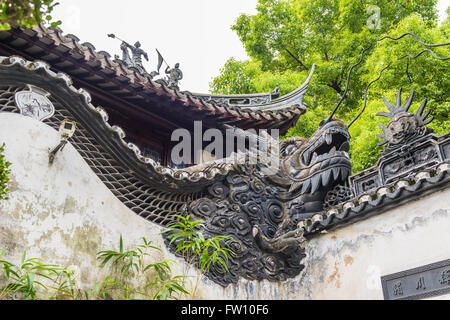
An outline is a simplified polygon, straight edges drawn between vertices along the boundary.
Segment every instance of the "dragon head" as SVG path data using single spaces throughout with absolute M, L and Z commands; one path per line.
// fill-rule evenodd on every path
M 295 221 L 300 217 L 304 218 L 323 210 L 323 204 L 326 194 L 336 186 L 344 184 L 351 172 L 351 165 L 348 154 L 349 148 L 349 140 L 350 136 L 348 132 L 347 127 L 341 120 L 334 118 L 329 121 L 324 121 L 319 125 L 319 129 L 308 139 L 300 137 L 296 137 L 283 141 L 280 148 L 281 162 L 280 170 L 273 176 L 269 178 L 277 184 L 285 187 L 289 198 L 295 199 L 300 205 L 301 209 L 291 217 Z

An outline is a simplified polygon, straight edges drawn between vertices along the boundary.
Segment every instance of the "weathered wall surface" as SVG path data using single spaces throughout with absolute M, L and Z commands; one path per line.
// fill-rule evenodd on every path
M 444 260 L 450 259 L 450 189 L 446 189 L 367 219 L 319 236 L 309 241 L 306 246 L 305 269 L 297 278 L 271 285 L 267 282 L 257 283 L 242 280 L 237 286 L 231 286 L 223 291 L 223 296 L 227 298 L 238 296 L 243 298 L 272 299 L 383 299 L 380 277 L 386 275 Z M 450 295 L 431 298 L 434 299 L 450 299 Z
M 105 275 L 97 269 L 96 252 L 105 249 L 117 248 L 119 236 L 123 235 L 126 247 L 137 244 L 143 235 L 163 250 L 153 258 L 160 260 L 167 258 L 180 261 L 166 250 L 158 226 L 137 216 L 122 204 L 102 183 L 69 143 L 57 156 L 53 165 L 48 166 L 48 150 L 59 142 L 59 136 L 57 132 L 43 123 L 17 114 L 0 113 L 0 143 L 6 143 L 6 157 L 12 164 L 9 200 L 0 202 L 0 249 L 6 249 L 8 260 L 19 261 L 24 249 L 32 256 L 64 266 L 75 266 L 80 287 L 91 288 Z M 305 269 L 297 278 L 277 283 L 241 280 L 238 284 L 224 288 L 207 280 L 202 283 L 197 298 L 218 299 L 383 299 L 380 276 L 450 258 L 450 188 L 417 200 L 370 218 L 319 236 L 309 241 L 306 247 Z M 173 272 L 181 274 L 180 265 Z M 449 295 L 436 298 L 450 298 Z
M 0 201 L 0 251 L 5 248 L 7 252 L 6 259 L 18 263 L 24 250 L 28 251 L 26 256 L 42 258 L 46 263 L 52 263 L 67 267 L 74 267 L 77 273 L 77 282 L 81 288 L 91 289 L 106 276 L 106 271 L 97 267 L 100 261 L 96 260 L 96 252 L 103 250 L 118 250 L 119 236 L 123 236 L 125 250 L 130 249 L 141 243 L 141 236 L 152 240 L 154 245 L 162 249 L 161 253 L 155 252 L 154 260 L 175 259 L 165 248 L 160 232 L 161 228 L 136 215 L 118 200 L 104 185 L 74 148 L 69 143 L 56 157 L 52 166 L 48 166 L 48 151 L 59 143 L 59 133 L 47 125 L 30 118 L 11 113 L 0 113 L 0 144 L 5 142 L 5 157 L 12 163 L 9 188 L 9 200 Z M 174 267 L 174 273 L 181 274 L 181 271 Z

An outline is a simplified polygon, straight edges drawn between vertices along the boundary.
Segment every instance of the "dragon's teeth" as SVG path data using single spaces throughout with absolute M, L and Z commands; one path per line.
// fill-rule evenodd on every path
M 318 189 L 321 184 L 321 176 L 319 175 L 317 175 L 312 178 L 311 179 L 311 193 L 313 193 Z
M 336 153 L 336 148 L 337 147 L 333 146 L 329 153 L 332 154 Z
M 334 179 L 335 180 L 337 180 L 339 177 L 340 172 L 339 168 L 332 168 Z
M 314 152 L 312 158 L 311 162 L 315 162 L 316 161 L 318 156 L 316 152 Z
M 309 178 L 308 180 L 304 181 L 301 192 L 303 194 L 308 192 L 310 188 L 311 184 L 311 182 Z
M 330 180 L 331 174 L 331 169 L 326 171 L 325 171 L 322 176 L 322 184 L 324 187 L 327 186 Z
M 342 171 L 342 178 L 344 179 L 348 178 L 348 177 L 350 174 L 350 170 L 349 170 L 345 168 L 344 168 L 340 171 Z
M 332 135 L 329 133 L 328 132 L 325 136 L 325 140 L 328 145 L 330 145 L 332 142 Z
M 309 151 L 305 151 L 303 155 L 303 159 L 305 164 L 308 164 L 309 160 L 309 153 L 310 155 Z

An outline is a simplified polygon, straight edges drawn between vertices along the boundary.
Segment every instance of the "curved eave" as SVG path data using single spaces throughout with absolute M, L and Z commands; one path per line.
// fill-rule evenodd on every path
M 257 107 L 257 110 L 264 111 L 276 111 L 284 109 L 287 107 L 303 106 L 306 110 L 306 105 L 303 104 L 303 99 L 307 91 L 308 87 L 313 75 L 315 70 L 316 64 L 313 65 L 307 78 L 298 88 L 291 92 L 275 100 L 270 103 Z M 256 110 L 253 107 L 252 110 Z
M 304 113 L 307 108 L 303 105 L 294 103 L 286 104 L 281 108 L 275 107 L 287 98 L 283 98 L 266 106 L 247 108 L 243 108 L 232 105 L 205 100 L 186 91 L 175 90 L 152 80 L 150 76 L 140 74 L 134 70 L 129 69 L 114 61 L 108 53 L 103 51 L 96 51 L 94 46 L 88 42 L 83 43 L 74 35 L 64 35 L 61 30 L 40 25 L 30 29 L 19 27 L 13 27 L 7 31 L 0 31 L 0 43 L 7 47 L 0 54 L 7 55 L 19 55 L 31 61 L 37 59 L 48 63 L 54 71 L 68 74 L 72 79 L 81 81 L 88 91 L 94 89 L 119 98 L 126 102 L 137 106 L 137 110 L 146 110 L 146 112 L 158 112 L 160 116 L 176 116 L 178 111 L 185 110 L 191 114 L 208 118 L 211 126 L 220 127 L 220 124 L 234 125 L 243 128 L 283 128 L 285 132 L 288 128 L 286 124 L 293 125 L 300 115 Z M 158 109 L 148 108 L 148 105 L 156 105 L 165 106 Z M 177 110 L 168 109 L 167 105 L 174 106 Z
M 91 104 L 91 97 L 87 90 L 74 88 L 71 78 L 63 73 L 56 73 L 50 70 L 50 66 L 40 61 L 31 62 L 17 56 L 9 57 L 0 57 L 0 80 L 19 83 L 26 76 L 28 84 L 36 85 L 50 93 L 52 97 L 61 102 L 72 114 L 93 136 L 110 154 L 126 168 L 130 168 L 137 177 L 149 185 L 162 190 L 169 190 L 173 192 L 189 192 L 198 191 L 224 176 L 233 169 L 231 165 L 227 166 L 219 165 L 210 167 L 207 171 L 192 172 L 188 170 L 170 168 L 162 166 L 150 158 L 142 156 L 141 150 L 135 145 L 125 141 L 126 134 L 122 128 L 109 124 L 106 111 Z
M 251 98 L 255 98 L 266 97 L 271 95 L 274 94 L 270 92 L 262 93 L 242 94 L 217 94 L 219 95 L 203 93 L 192 92 L 191 95 L 201 97 L 199 98 L 207 99 L 210 97 L 215 97 L 220 98 L 218 97 L 229 98 L 244 98 L 248 97 Z M 237 106 L 241 106 L 240 104 L 236 104 Z
M 314 63 L 307 78 L 297 89 L 283 96 L 266 103 L 256 105 L 240 104 L 232 104 L 233 107 L 236 107 L 242 110 L 253 111 L 276 111 L 285 109 L 288 110 L 291 108 L 304 107 L 306 110 L 306 105 L 303 104 L 303 99 L 315 70 L 316 65 Z M 242 94 L 230 95 L 217 95 L 198 93 L 191 93 L 192 96 L 198 97 L 208 101 L 215 101 L 213 100 L 222 98 L 226 99 L 243 100 L 270 96 L 272 94 L 270 93 Z

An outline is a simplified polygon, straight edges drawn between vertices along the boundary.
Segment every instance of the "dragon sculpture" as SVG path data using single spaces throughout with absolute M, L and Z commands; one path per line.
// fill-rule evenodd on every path
M 219 266 L 212 266 L 207 275 L 216 282 L 225 285 L 238 281 L 240 277 L 259 280 L 266 279 L 274 281 L 296 276 L 302 269 L 301 261 L 304 256 L 305 239 L 302 228 L 297 227 L 298 222 L 324 210 L 324 200 L 328 192 L 345 183 L 352 170 L 348 154 L 350 137 L 346 125 L 340 120 L 334 118 L 323 125 L 308 139 L 296 137 L 280 142 L 280 168 L 272 174 L 267 174 L 263 164 L 236 164 L 224 178 L 205 188 L 204 196 L 187 204 L 184 213 L 194 219 L 203 219 L 204 228 L 202 231 L 206 237 L 225 235 L 233 239 L 225 241 L 234 254 L 229 255 L 227 264 L 229 273 Z M 178 242 L 170 242 L 168 235 L 166 241 L 173 250 Z

